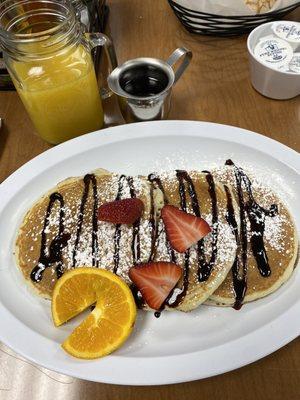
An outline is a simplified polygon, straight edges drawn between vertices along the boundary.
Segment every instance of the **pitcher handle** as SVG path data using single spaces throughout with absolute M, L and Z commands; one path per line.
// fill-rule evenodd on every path
M 192 52 L 184 47 L 180 47 L 175 50 L 171 55 L 166 62 L 172 67 L 182 58 L 180 65 L 178 67 L 175 72 L 175 77 L 174 84 L 176 83 L 183 73 L 189 64 L 192 58 Z
M 117 58 L 114 46 L 112 41 L 109 37 L 102 33 L 83 33 L 88 42 L 91 50 L 99 46 L 104 47 L 105 51 L 109 64 L 109 68 L 110 70 L 107 75 L 112 71 L 118 66 Z M 106 84 L 101 90 L 101 97 L 105 99 L 105 98 L 109 97 L 112 93 L 109 88 L 107 84 L 107 79 Z

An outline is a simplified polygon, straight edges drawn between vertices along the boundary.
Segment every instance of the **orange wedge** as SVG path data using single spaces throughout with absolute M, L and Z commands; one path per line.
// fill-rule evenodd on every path
M 136 317 L 136 305 L 131 291 L 125 282 L 120 278 L 111 272 L 97 268 L 82 267 L 70 270 L 63 275 L 57 282 L 54 288 L 52 299 L 52 315 L 55 326 L 59 326 L 68 321 L 93 304 L 96 303 L 94 310 L 88 316 L 71 334 L 62 345 L 63 349 L 70 354 L 78 358 L 88 359 L 92 359 L 104 356 L 110 353 L 120 347 L 131 333 Z

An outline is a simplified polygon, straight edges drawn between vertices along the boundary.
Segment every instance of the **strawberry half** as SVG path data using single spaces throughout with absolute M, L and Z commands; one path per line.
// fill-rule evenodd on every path
M 174 206 L 170 205 L 165 205 L 161 211 L 161 215 L 165 226 L 167 237 L 173 249 L 181 253 L 185 252 L 189 248 L 211 232 L 211 228 L 205 220 L 201 218 L 185 212 Z
M 144 204 L 140 199 L 136 198 L 129 198 L 127 199 L 118 200 L 106 203 L 105 203 L 99 207 L 98 212 L 98 220 L 103 221 L 110 222 L 116 224 L 132 224 L 138 220 L 141 216 L 144 210 Z
M 141 264 L 130 268 L 129 273 L 130 278 L 141 293 L 143 298 L 150 308 L 157 310 L 159 310 L 171 291 L 179 280 L 182 274 L 182 268 L 175 264 L 168 262 L 154 262 L 146 264 Z

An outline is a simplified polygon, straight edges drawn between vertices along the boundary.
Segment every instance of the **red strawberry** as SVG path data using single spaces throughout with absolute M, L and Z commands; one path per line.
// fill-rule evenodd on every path
M 185 252 L 189 248 L 194 244 L 211 232 L 211 228 L 205 220 L 201 218 L 185 212 L 174 206 L 170 205 L 165 205 L 162 210 L 161 214 L 165 227 L 167 236 L 172 248 L 181 253 Z
M 144 208 L 144 204 L 140 199 L 136 198 L 130 198 L 126 199 L 118 200 L 106 203 L 105 203 L 99 207 L 98 212 L 98 220 L 103 221 L 110 222 L 116 224 L 132 224 L 138 220 L 141 216 L 143 212 Z
M 141 264 L 130 268 L 129 273 L 130 278 L 142 294 L 143 298 L 150 308 L 157 310 L 159 310 L 163 303 L 182 275 L 182 268 L 175 264 L 168 262 L 153 262 L 146 264 Z

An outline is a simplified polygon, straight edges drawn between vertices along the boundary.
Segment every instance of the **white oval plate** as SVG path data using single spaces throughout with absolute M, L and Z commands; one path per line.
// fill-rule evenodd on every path
M 83 379 L 116 384 L 137 385 L 148 385 L 178 383 L 212 376 L 246 365 L 278 349 L 296 337 L 300 331 L 300 272 L 298 268 L 290 280 L 271 296 L 245 306 L 238 312 L 232 309 L 203 306 L 191 313 L 164 313 L 158 320 L 150 313 L 140 312 L 134 332 L 124 346 L 112 355 L 95 361 L 78 360 L 65 354 L 59 345 L 75 325 L 79 323 L 79 319 L 60 328 L 54 328 L 51 320 L 50 303 L 33 295 L 24 283 L 15 265 L 13 250 L 16 229 L 25 212 L 36 199 L 59 181 L 70 176 L 81 175 L 99 167 L 126 174 L 144 174 L 156 170 L 182 168 L 206 169 L 215 164 L 221 165 L 229 157 L 242 166 L 255 166 L 257 173 L 283 196 L 295 219 L 299 232 L 300 220 L 299 206 L 300 192 L 300 159 L 298 153 L 266 137 L 234 127 L 202 122 L 182 121 L 160 121 L 119 126 L 80 137 L 49 150 L 27 163 L 0 185 L 0 340 L 27 359 L 55 371 Z

